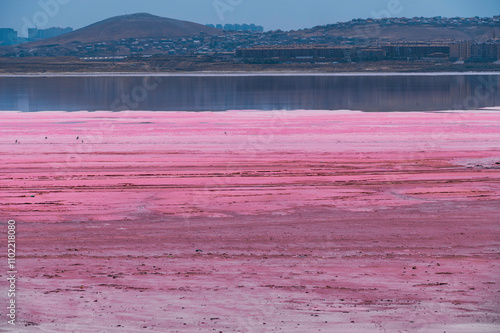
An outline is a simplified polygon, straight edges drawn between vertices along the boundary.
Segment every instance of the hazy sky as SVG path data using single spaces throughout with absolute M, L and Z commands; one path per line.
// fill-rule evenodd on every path
M 500 0 L 0 0 L 0 27 L 9 27 L 19 31 L 20 35 L 25 35 L 28 28 L 37 24 L 38 28 L 46 28 L 54 26 L 65 27 L 69 26 L 77 29 L 109 17 L 140 12 L 146 12 L 161 16 L 191 21 L 203 24 L 210 23 L 253 23 L 264 26 L 266 30 L 280 29 L 285 30 L 308 28 L 313 26 L 350 20 L 354 18 L 383 17 L 443 16 L 452 17 L 459 16 L 470 17 L 474 16 L 489 17 L 500 14 Z

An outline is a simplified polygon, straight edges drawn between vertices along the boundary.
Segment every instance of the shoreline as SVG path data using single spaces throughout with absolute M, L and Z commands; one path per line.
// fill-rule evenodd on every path
M 217 77 L 232 76 L 236 77 L 267 76 L 459 76 L 482 75 L 500 75 L 500 71 L 493 71 L 449 72 L 334 72 L 311 72 L 299 71 L 295 72 L 291 71 L 247 72 L 233 72 L 229 71 L 225 72 L 211 71 L 206 72 L 184 72 L 186 73 L 170 72 L 161 73 L 153 72 L 81 72 L 77 73 L 73 72 L 59 73 L 55 72 L 49 73 L 0 73 L 0 77 L 72 77 L 103 76 L 132 77 L 138 76 L 167 77 L 197 77 L 210 76 Z
M 137 115 L 150 116 L 166 114 L 236 114 L 246 114 L 267 113 L 271 114 L 276 112 L 287 113 L 291 115 L 306 112 L 309 116 L 316 115 L 368 114 L 392 114 L 396 115 L 411 114 L 470 114 L 477 113 L 481 114 L 496 113 L 500 111 L 500 106 L 494 106 L 476 109 L 462 110 L 448 109 L 425 111 L 371 111 L 348 109 L 322 110 L 307 110 L 301 109 L 279 110 L 269 110 L 247 109 L 237 110 L 231 109 L 220 111 L 184 111 L 174 110 L 170 111 L 138 110 L 120 110 L 116 111 L 110 110 L 97 110 L 93 111 L 85 110 L 71 111 L 53 110 L 31 111 L 9 110 L 1 110 L 0 115 L 6 116 L 10 115 L 29 114 L 33 115 L 38 114 L 42 115 L 47 114 L 61 115 L 82 114 L 96 115 L 105 114 L 113 114 L 118 115 L 123 114 L 127 115 L 131 113 Z
M 255 73 L 266 72 L 327 73 L 409 73 L 416 72 L 420 73 L 465 72 L 500 72 L 500 64 L 490 63 L 468 63 L 460 64 L 448 62 L 416 61 L 384 61 L 340 63 L 335 64 L 305 63 L 259 64 L 243 63 L 237 63 L 229 61 L 213 62 L 190 58 L 186 59 L 175 57 L 139 59 L 129 59 L 125 61 L 87 61 L 76 58 L 66 57 L 29 57 L 25 58 L 0 58 L 0 73 L 12 74 L 35 73 L 41 74 L 46 73 L 86 73 L 90 72 L 107 73 L 179 73 L 184 74 L 209 72 L 214 73 Z

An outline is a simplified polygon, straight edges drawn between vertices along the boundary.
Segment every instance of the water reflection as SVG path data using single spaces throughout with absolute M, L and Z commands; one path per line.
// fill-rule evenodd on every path
M 496 106 L 500 105 L 500 75 L 443 75 L 436 76 L 186 76 L 142 77 L 138 76 L 102 77 L 0 77 L 0 110 L 40 111 L 51 110 L 77 111 L 82 110 L 118 110 L 213 111 L 219 111 L 239 109 L 258 109 L 262 110 L 285 109 L 349 109 L 369 111 L 425 111 L 451 109 L 474 109 L 479 107 Z

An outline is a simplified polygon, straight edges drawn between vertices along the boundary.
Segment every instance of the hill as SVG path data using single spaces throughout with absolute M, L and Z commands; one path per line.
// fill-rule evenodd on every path
M 497 20 L 493 21 L 483 22 L 475 20 L 464 19 L 465 23 L 457 23 L 451 19 L 444 18 L 434 21 L 430 19 L 415 20 L 403 18 L 388 20 L 354 20 L 349 22 L 322 26 L 290 32 L 292 35 L 304 38 L 316 36 L 321 36 L 325 38 L 366 38 L 382 42 L 414 42 L 419 41 L 423 42 L 442 41 L 465 40 L 479 42 L 490 41 L 500 36 L 500 25 Z
M 257 46 L 323 45 L 345 47 L 380 47 L 390 43 L 413 42 L 430 42 L 447 45 L 459 41 L 471 41 L 475 43 L 492 42 L 500 45 L 500 16 L 481 18 L 477 17 L 469 18 L 422 17 L 418 18 L 355 19 L 348 22 L 343 22 L 295 31 L 283 31 L 253 32 L 249 31 L 229 32 L 190 22 L 166 18 L 143 13 L 110 18 L 61 36 L 29 43 L 0 47 L 0 57 L 33 57 L 40 56 L 53 57 L 68 56 L 91 60 L 103 60 L 115 60 L 131 56 L 146 57 L 170 55 L 186 57 L 217 57 L 222 61 L 230 60 L 238 49 L 251 48 Z M 481 51 L 480 61 L 485 53 L 484 60 L 496 60 L 491 55 L 494 50 L 488 53 Z
M 173 38 L 193 36 L 198 35 L 202 32 L 207 34 L 216 35 L 222 35 L 223 31 L 192 22 L 160 17 L 145 13 L 132 14 L 114 17 L 104 20 L 63 35 L 34 42 L 17 45 L 19 47 L 36 47 L 44 45 L 56 44 L 63 45 L 76 42 L 85 43 L 94 43 L 103 42 L 128 38 L 153 38 L 157 37 L 168 38 Z

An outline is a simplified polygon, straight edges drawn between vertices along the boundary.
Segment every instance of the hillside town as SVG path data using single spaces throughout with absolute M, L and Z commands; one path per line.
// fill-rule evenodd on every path
M 448 18 L 440 16 L 432 17 L 419 17 L 407 18 L 403 17 L 399 18 L 395 17 L 391 17 L 376 19 L 372 18 L 366 19 L 354 19 L 350 21 L 322 26 L 318 26 L 313 29 L 315 29 L 336 27 L 347 28 L 354 26 L 360 26 L 373 24 L 384 25 L 392 25 L 403 26 L 407 25 L 412 26 L 424 25 L 431 26 L 456 27 L 485 26 L 495 26 L 500 24 L 500 14 L 492 17 L 474 17 L 468 18 L 460 17 Z
M 94 43 L 84 43 L 76 41 L 68 44 L 60 44 L 53 42 L 35 47 L 26 47 L 18 41 L 37 41 L 71 32 L 72 28 L 29 29 L 29 37 L 21 40 L 13 29 L 0 29 L 0 45 L 12 45 L 0 51 L 0 55 L 6 57 L 19 57 L 40 56 L 44 57 L 71 56 L 87 60 L 112 60 L 133 57 L 183 56 L 196 57 L 203 56 L 224 61 L 235 61 L 257 63 L 322 62 L 347 62 L 389 60 L 422 60 L 440 62 L 444 61 L 495 62 L 500 60 L 500 35 L 496 35 L 495 28 L 500 26 L 500 16 L 481 18 L 444 18 L 439 16 L 431 18 L 418 17 L 408 18 L 356 19 L 346 22 L 287 32 L 279 30 L 263 32 L 263 27 L 251 24 L 206 25 L 223 30 L 219 36 L 202 32 L 196 36 L 172 38 L 125 38 Z M 374 36 L 367 33 L 366 27 L 391 27 L 389 26 L 454 27 L 458 28 L 477 27 L 491 27 L 491 36 L 478 40 L 454 38 L 443 40 L 416 40 L 395 42 L 381 36 Z M 355 37 L 344 36 L 341 31 L 354 31 L 360 31 Z

